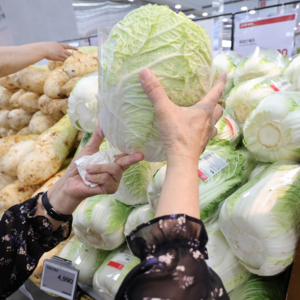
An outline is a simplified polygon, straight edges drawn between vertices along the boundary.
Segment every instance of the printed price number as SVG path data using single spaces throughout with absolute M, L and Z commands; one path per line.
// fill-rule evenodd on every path
M 69 277 L 59 275 L 57 278 L 61 281 L 71 284 L 73 284 L 73 279 L 71 278 L 67 278 Z
M 277 49 L 278 53 L 279 52 L 283 55 L 287 56 L 288 54 L 288 50 L 286 49 L 281 49 L 283 50 Z

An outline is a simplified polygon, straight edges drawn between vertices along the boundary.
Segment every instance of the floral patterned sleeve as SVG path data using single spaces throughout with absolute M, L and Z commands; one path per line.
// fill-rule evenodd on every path
M 116 300 L 126 299 L 161 300 L 213 300 L 217 299 L 230 300 L 222 283 L 222 282 L 216 273 L 206 265 L 205 259 L 209 258 L 205 247 L 208 237 L 202 221 L 196 219 L 185 215 L 172 215 L 157 218 L 139 226 L 127 236 L 127 241 L 134 255 L 141 259 L 141 263 L 132 270 L 127 276 L 123 282 L 116 296 Z
M 37 201 L 40 194 L 34 197 L 18 205 L 13 206 L 5 212 L 0 222 L 0 299 L 5 299 L 19 288 L 29 277 L 32 274 L 44 252 L 48 252 L 61 242 L 68 238 L 71 232 L 72 221 L 65 223 L 59 228 L 52 233 L 52 225 L 45 216 L 34 216 L 37 206 Z

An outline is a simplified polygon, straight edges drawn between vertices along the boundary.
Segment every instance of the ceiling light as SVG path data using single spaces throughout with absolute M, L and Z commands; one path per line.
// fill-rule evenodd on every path
M 129 0 L 127 1 L 134 2 L 134 0 L 133 0 Z
M 298 3 L 296 6 L 296 9 L 300 9 L 298 8 L 300 7 Z
M 181 9 L 182 6 L 180 4 L 176 4 L 178 5 L 175 5 L 175 9 Z
M 297 27 L 294 27 L 294 30 L 297 30 Z
M 242 11 L 247 11 L 248 9 L 248 7 L 244 6 L 242 7 L 241 8 Z
M 222 20 L 224 23 L 228 21 L 228 20 L 229 19 L 225 18 Z
M 231 41 L 229 40 L 222 40 L 222 47 L 230 48 L 231 46 Z
M 249 14 L 255 14 L 256 13 L 255 10 L 251 10 L 250 9 Z
M 97 6 L 101 5 L 101 3 L 72 3 L 73 6 Z
M 208 14 L 207 12 L 203 12 L 205 13 L 201 13 L 203 14 L 201 15 L 205 17 L 209 15 Z
M 195 16 L 194 14 L 191 14 L 187 16 L 187 17 L 192 19 L 196 17 Z
M 300 23 L 297 24 L 300 25 Z

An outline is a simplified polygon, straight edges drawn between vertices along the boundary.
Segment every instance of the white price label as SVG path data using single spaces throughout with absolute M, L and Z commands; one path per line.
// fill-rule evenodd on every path
M 234 120 L 229 114 L 225 119 L 230 127 L 232 134 L 233 135 L 234 135 L 239 131 L 239 127 Z
M 77 282 L 78 278 L 79 271 L 74 268 L 70 264 L 57 261 L 52 258 L 51 260 L 45 260 L 44 262 L 43 269 L 42 278 L 40 286 L 41 289 L 46 291 L 57 295 L 67 299 L 73 299 L 76 291 Z
M 281 91 L 279 92 L 288 91 L 293 91 L 293 89 L 291 85 L 288 80 L 282 80 L 282 81 L 274 83 L 270 86 L 274 91 Z
M 113 258 L 107 265 L 115 268 L 119 270 L 122 270 L 131 259 L 133 256 L 129 250 L 130 249 L 125 248 L 124 249 L 114 256 Z
M 209 179 L 226 167 L 228 164 L 226 161 L 213 151 L 209 151 L 208 153 L 204 154 L 198 163 L 198 174 L 199 178 L 205 181 Z

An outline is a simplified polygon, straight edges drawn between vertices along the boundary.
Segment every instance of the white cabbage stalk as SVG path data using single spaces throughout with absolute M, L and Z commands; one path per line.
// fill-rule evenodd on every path
M 214 57 L 213 60 L 213 67 L 215 71 L 215 79 L 221 72 L 226 72 L 227 76 L 226 84 L 222 95 L 222 98 L 226 98 L 226 97 L 234 85 L 233 83 L 234 75 L 236 68 L 237 65 L 242 61 L 242 57 L 233 51 L 229 51 L 227 52 L 221 53 Z
M 128 236 L 132 230 L 133 230 L 138 226 L 155 218 L 155 214 L 149 204 L 145 205 L 136 207 L 130 214 L 125 225 L 125 229 L 124 232 L 125 236 Z M 141 236 L 146 240 L 147 240 L 148 236 Z
M 271 94 L 276 93 L 278 89 L 278 91 L 284 91 L 288 89 L 291 91 L 293 91 L 292 87 L 288 80 L 288 78 L 283 76 L 277 77 L 262 77 L 253 79 L 239 84 L 232 89 L 226 100 L 226 108 L 229 114 L 235 119 L 237 123 L 240 127 L 242 129 L 246 120 L 249 115 L 258 105 L 262 100 Z
M 68 113 L 73 126 L 80 130 L 87 132 L 93 132 L 96 126 L 99 109 L 98 100 L 97 102 L 96 95 L 98 92 L 98 76 L 86 76 L 79 80 L 72 91 L 70 96 L 68 100 L 68 107 L 69 105 Z
M 111 252 L 99 268 L 94 275 L 93 282 L 93 289 L 96 294 L 101 297 L 103 292 L 104 292 L 114 297 L 127 274 L 137 265 L 141 262 L 137 257 L 133 256 L 128 248 L 124 246 L 122 246 L 117 249 Z M 114 261 L 119 263 L 123 263 L 124 266 L 121 270 L 115 267 L 107 264 Z
M 140 71 L 145 68 L 151 69 L 158 78 L 171 101 L 178 105 L 187 107 L 193 105 L 205 96 L 211 85 L 212 77 L 211 71 L 212 61 L 210 40 L 204 29 L 192 21 L 182 13 L 177 14 L 166 6 L 151 5 L 149 4 L 132 11 L 121 21 L 114 26 L 107 40 L 102 46 L 99 59 L 100 95 L 101 109 L 99 114 L 101 127 L 107 139 L 117 148 L 126 153 L 141 152 L 145 155 L 145 160 L 151 162 L 160 162 L 165 160 L 163 144 L 160 138 L 157 121 L 153 106 L 140 84 L 139 75 Z
M 222 281 L 227 292 L 231 291 L 244 282 L 249 278 L 250 274 L 239 262 L 237 258 L 232 252 L 225 238 L 220 230 L 218 223 L 218 219 L 206 226 L 206 230 L 208 235 L 208 242 L 206 246 L 207 247 L 209 259 L 205 261 L 210 268 L 211 268 L 218 274 Z
M 207 146 L 206 151 L 201 156 L 199 162 L 200 163 L 203 156 L 209 152 L 212 151 L 226 161 L 228 165 L 212 177 L 205 181 L 199 178 L 199 200 L 201 216 L 201 219 L 206 221 L 209 220 L 218 209 L 219 204 L 237 188 L 242 182 L 244 166 L 245 161 L 243 156 L 237 153 L 230 145 L 229 141 L 218 141 L 218 143 Z M 156 211 L 165 177 L 167 165 L 165 165 L 155 174 L 151 183 L 148 187 L 148 201 L 152 209 Z
M 252 113 L 246 121 L 244 125 L 244 143 L 247 148 L 255 158 L 257 160 L 261 162 L 275 162 L 284 159 L 294 161 L 300 161 L 300 121 L 300 92 L 282 92 L 273 94 L 265 98 Z
M 125 240 L 124 227 L 132 208 L 131 208 L 116 200 L 110 195 L 98 195 L 85 200 L 78 206 L 74 213 L 73 227 L 76 235 L 81 242 L 91 247 L 106 250 L 111 250 L 121 245 Z
M 109 251 L 102 250 L 90 247 L 80 242 L 75 235 L 65 246 L 60 253 L 59 257 L 72 261 L 73 266 L 80 271 L 79 274 L 78 281 L 83 284 L 87 284 L 91 285 L 93 280 L 93 276 L 96 271 L 100 266 L 109 254 Z
M 259 277 L 254 275 L 243 284 L 238 287 L 231 292 L 229 296 L 231 300 L 281 300 L 285 299 L 285 289 L 284 282 L 282 279 L 275 277 Z
M 276 76 L 282 74 L 285 68 L 288 66 L 289 62 L 281 53 L 274 49 L 268 49 L 264 50 L 260 47 L 256 47 L 254 51 L 242 62 L 237 66 L 234 77 L 234 85 L 237 85 L 242 82 L 252 79 L 264 76 Z
M 294 57 L 288 67 L 285 69 L 284 74 L 285 75 L 289 77 L 294 88 L 298 91 L 300 91 L 300 56 L 299 54 Z
M 300 192 L 300 168 L 299 164 L 291 162 L 277 162 L 266 169 L 243 186 L 233 194 L 227 198 L 221 209 L 219 217 L 220 228 L 235 255 L 239 258 L 241 264 L 250 272 L 262 276 L 273 276 L 285 270 L 293 261 L 300 234 L 300 229 L 298 225 L 300 221 L 300 197 L 298 196 Z
M 267 168 L 270 164 L 271 163 L 258 163 L 257 165 L 250 174 L 249 177 L 248 181 L 249 179 L 249 181 L 259 174 Z
M 243 146 L 237 150 L 237 154 L 238 153 L 244 156 L 245 162 L 244 167 L 242 184 L 246 183 L 248 180 L 251 173 L 257 165 L 258 164 L 253 158 L 251 155 L 251 153 Z
M 228 114 L 226 110 L 224 110 L 222 116 L 216 124 L 215 127 L 216 127 L 218 132 L 216 136 L 215 135 L 214 140 L 227 140 L 230 142 L 231 146 L 235 148 L 240 141 L 242 137 L 242 132 L 234 119 Z

